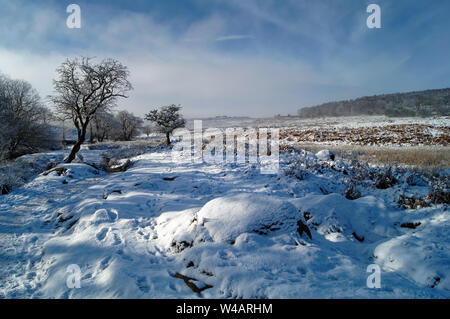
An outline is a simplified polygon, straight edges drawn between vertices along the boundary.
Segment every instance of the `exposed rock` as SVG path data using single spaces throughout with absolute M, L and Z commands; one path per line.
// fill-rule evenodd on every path
M 406 183 L 410 186 L 427 186 L 427 184 L 421 178 L 414 174 L 410 174 L 406 179 Z
M 431 288 L 435 288 L 440 282 L 441 278 L 440 280 L 440 277 L 436 276 L 433 278 L 433 282 L 430 286 Z
M 131 166 L 131 162 L 128 158 L 126 161 L 126 162 L 120 165 L 112 166 L 108 166 L 108 165 L 104 167 L 105 171 L 110 172 L 108 173 L 120 172 L 124 172 Z
M 346 188 L 346 189 L 343 194 L 346 198 L 350 200 L 354 200 L 359 198 L 361 197 L 361 193 L 356 187 L 353 183 Z
M 378 175 L 378 176 L 374 184 L 375 187 L 379 189 L 385 189 L 389 188 L 394 185 L 397 181 L 395 177 L 392 174 L 391 170 L 389 169 L 383 174 Z
M 122 194 L 122 191 L 120 190 L 114 190 L 110 192 L 104 191 L 103 198 L 104 199 L 106 200 L 109 196 L 110 195 L 114 193 Z
M 312 236 L 309 227 L 306 225 L 300 220 L 297 223 L 298 227 L 297 230 L 300 236 L 304 235 L 302 234 L 305 233 L 306 233 L 308 237 L 312 240 Z
M 189 248 L 193 246 L 193 244 L 192 242 L 182 241 L 178 242 L 174 240 L 173 242 L 172 240 L 171 246 L 174 248 L 175 252 L 179 253 L 186 249 L 187 248 Z
M 432 203 L 437 204 L 450 204 L 450 192 L 438 189 L 436 189 L 429 193 L 429 195 L 427 197 L 428 200 L 431 200 Z
M 57 172 L 58 176 L 60 176 L 66 173 L 68 169 L 64 167 L 55 167 L 57 168 L 53 168 L 43 173 L 44 176 L 46 176 L 52 172 Z
M 306 222 L 307 222 L 313 217 L 311 213 L 306 211 L 303 213 L 303 215 Z
M 60 218 L 59 216 L 58 223 L 63 223 L 73 218 L 73 216 L 69 216 L 64 218 L 64 217 L 61 216 Z
M 417 209 L 423 207 L 428 207 L 429 205 L 425 200 L 421 198 L 407 197 L 403 195 L 399 196 L 398 204 L 400 208 L 407 209 Z
M 416 228 L 422 224 L 419 222 L 414 222 L 416 223 L 410 222 L 405 222 L 400 225 L 400 227 L 405 228 L 415 229 Z
M 266 235 L 270 232 L 280 230 L 280 227 L 277 226 L 283 226 L 283 222 L 276 222 L 269 225 L 263 225 L 258 229 L 252 231 L 261 235 Z
M 357 239 L 359 242 L 362 242 L 366 239 L 362 236 L 359 236 L 355 233 L 357 232 L 353 232 L 352 234 L 356 240 Z

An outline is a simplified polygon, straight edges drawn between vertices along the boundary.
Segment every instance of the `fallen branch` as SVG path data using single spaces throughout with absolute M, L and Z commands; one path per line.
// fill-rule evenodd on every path
M 200 288 L 192 282 L 190 281 L 199 281 L 195 279 L 178 273 L 176 273 L 173 277 L 180 279 L 182 279 L 191 290 L 196 293 L 200 293 L 205 290 L 213 287 L 213 286 L 206 284 L 205 285 L 203 288 Z

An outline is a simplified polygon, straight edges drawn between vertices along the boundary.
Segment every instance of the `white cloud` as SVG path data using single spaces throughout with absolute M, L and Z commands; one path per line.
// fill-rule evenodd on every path
M 128 99 L 120 101 L 119 107 L 130 110 L 140 115 L 144 114 L 152 107 L 174 103 L 183 104 L 186 115 L 199 117 L 221 114 L 234 115 L 269 115 L 284 108 L 295 112 L 297 106 L 303 98 L 300 89 L 303 83 L 321 83 L 311 70 L 299 63 L 295 64 L 275 63 L 269 60 L 248 57 L 234 58 L 223 57 L 219 54 L 191 52 L 188 50 L 178 51 L 179 55 L 164 56 L 147 54 L 134 47 L 132 55 L 113 56 L 128 66 L 131 72 L 130 79 L 134 87 Z M 58 54 L 40 55 L 22 51 L 11 51 L 0 47 L 0 70 L 12 77 L 28 80 L 44 97 L 52 93 L 52 80 L 55 76 L 55 70 L 67 57 Z
M 56 76 L 55 69 L 64 61 L 66 57 L 56 53 L 45 55 L 34 54 L 34 53 L 27 51 L 22 51 L 10 50 L 0 47 L 0 71 L 12 78 L 17 79 L 23 79 L 31 83 L 38 91 L 43 98 L 52 93 L 52 79 Z

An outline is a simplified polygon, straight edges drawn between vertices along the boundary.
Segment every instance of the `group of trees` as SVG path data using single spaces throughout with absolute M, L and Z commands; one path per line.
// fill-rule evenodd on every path
M 94 141 L 101 142 L 105 140 L 114 140 L 129 141 L 138 136 L 143 126 L 143 121 L 142 119 L 127 111 L 123 110 L 115 114 L 110 112 L 100 111 L 92 117 L 92 119 L 89 124 L 89 142 L 93 143 Z
M 404 93 L 389 94 L 374 96 L 364 97 L 352 100 L 325 103 L 320 105 L 302 108 L 298 111 L 299 117 L 309 118 L 331 116 L 347 116 L 370 115 L 384 115 L 394 117 L 405 116 L 403 117 L 416 116 L 424 117 L 437 115 L 441 116 L 450 115 L 450 89 L 441 89 L 437 90 L 432 90 Z
M 60 121 L 63 125 L 63 132 L 67 121 L 75 127 L 77 134 L 77 139 L 65 161 L 69 163 L 74 160 L 77 153 L 88 136 L 91 143 L 95 141 L 101 142 L 107 139 L 114 140 L 130 140 L 143 131 L 148 137 L 151 132 L 160 132 L 165 134 L 167 144 L 170 145 L 170 135 L 174 129 L 184 126 L 185 122 L 180 113 L 181 106 L 171 105 L 150 111 L 145 117 L 146 121 L 154 122 L 153 126 L 149 125 L 143 126 L 144 120 L 127 111 L 112 112 L 119 98 L 128 98 L 127 93 L 133 89 L 128 79 L 129 72 L 126 66 L 113 59 L 106 59 L 96 64 L 89 58 L 81 58 L 67 59 L 56 71 L 57 75 L 53 82 L 55 94 L 48 97 L 55 109 L 53 113 L 42 103 L 38 94 L 29 83 L 19 80 L 12 80 L 4 76 L 0 76 L 0 120 L 3 125 L 0 135 L 0 159 L 4 158 L 9 159 L 19 155 L 19 149 L 26 149 L 25 153 L 48 147 L 48 143 L 55 141 L 49 121 Z
M 29 152 L 34 152 L 40 149 L 49 148 L 55 143 L 51 126 L 49 124 L 52 116 L 50 110 L 44 106 L 38 93 L 34 90 L 30 84 L 25 81 L 19 80 L 14 80 L 0 74 L 0 121 L 2 128 L 0 131 L 0 160 L 5 160 L 13 158 Z

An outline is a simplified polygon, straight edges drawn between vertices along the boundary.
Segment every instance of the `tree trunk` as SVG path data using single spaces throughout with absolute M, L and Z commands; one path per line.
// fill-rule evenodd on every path
M 10 144 L 9 148 L 8 149 L 7 159 L 13 159 L 14 157 L 14 153 L 17 147 L 17 143 L 13 141 Z
M 89 143 L 93 144 L 94 140 L 94 137 L 92 125 L 91 123 L 89 127 L 90 128 L 90 132 Z
M 76 144 L 73 147 L 69 155 L 65 160 L 64 162 L 67 163 L 71 163 L 75 158 L 77 153 L 80 149 L 82 144 L 84 143 L 86 134 L 86 127 L 83 126 L 81 130 L 78 135 L 78 140 Z
M 170 145 L 171 141 L 170 140 L 170 133 L 167 132 L 166 135 L 166 145 Z

